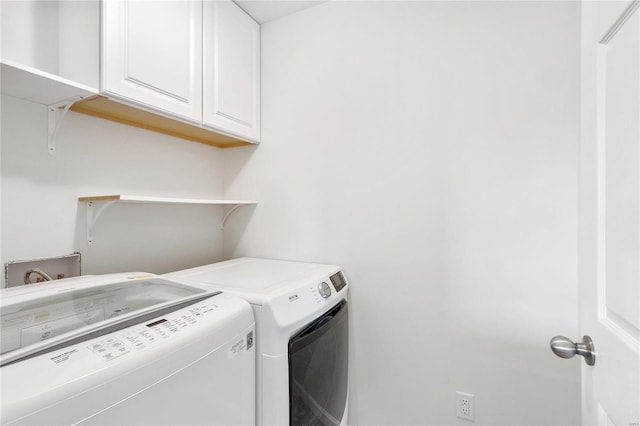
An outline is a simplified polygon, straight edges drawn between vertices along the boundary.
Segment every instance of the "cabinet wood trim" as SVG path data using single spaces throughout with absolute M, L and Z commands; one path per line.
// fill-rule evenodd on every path
M 220 133 L 205 129 L 201 127 L 131 106 L 103 96 L 96 96 L 77 102 L 70 108 L 73 111 L 157 132 L 221 148 L 225 148 L 249 145 L 253 143 Z

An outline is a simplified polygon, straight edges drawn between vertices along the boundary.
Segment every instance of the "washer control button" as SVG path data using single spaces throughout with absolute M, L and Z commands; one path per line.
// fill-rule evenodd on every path
M 326 282 L 321 282 L 318 286 L 318 290 L 321 296 L 326 299 L 327 298 L 331 295 L 331 289 L 328 283 Z

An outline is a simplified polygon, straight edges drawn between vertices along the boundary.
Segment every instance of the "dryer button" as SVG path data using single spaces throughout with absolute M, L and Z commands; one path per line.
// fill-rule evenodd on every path
M 327 298 L 331 295 L 331 289 L 328 283 L 324 282 L 321 282 L 318 286 L 318 290 L 321 296 L 326 299 Z

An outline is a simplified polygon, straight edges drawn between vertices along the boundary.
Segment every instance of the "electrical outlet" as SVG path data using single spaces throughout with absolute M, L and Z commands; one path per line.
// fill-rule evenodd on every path
M 475 395 L 459 391 L 456 391 L 456 413 L 457 417 L 465 420 L 474 421 L 474 396 Z

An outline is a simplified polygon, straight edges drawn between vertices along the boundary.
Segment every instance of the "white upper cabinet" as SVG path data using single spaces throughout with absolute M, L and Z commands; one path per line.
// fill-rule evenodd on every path
M 218 1 L 204 0 L 204 43 L 203 122 L 207 126 L 228 131 L 254 141 L 259 141 L 260 137 L 260 26 L 255 21 L 234 3 L 230 1 Z
M 1 85 L 2 93 L 51 106 L 50 113 L 71 105 L 71 110 L 223 148 L 257 143 L 260 139 L 260 27 L 254 20 L 230 0 L 107 0 L 55 1 L 33 0 L 9 1 L 0 0 L 0 42 L 2 73 Z M 50 114 L 50 123 L 56 127 L 57 114 Z
M 202 118 L 202 1 L 175 1 L 108 0 L 102 2 L 103 8 L 102 92 L 143 106 L 166 112 L 199 122 Z

